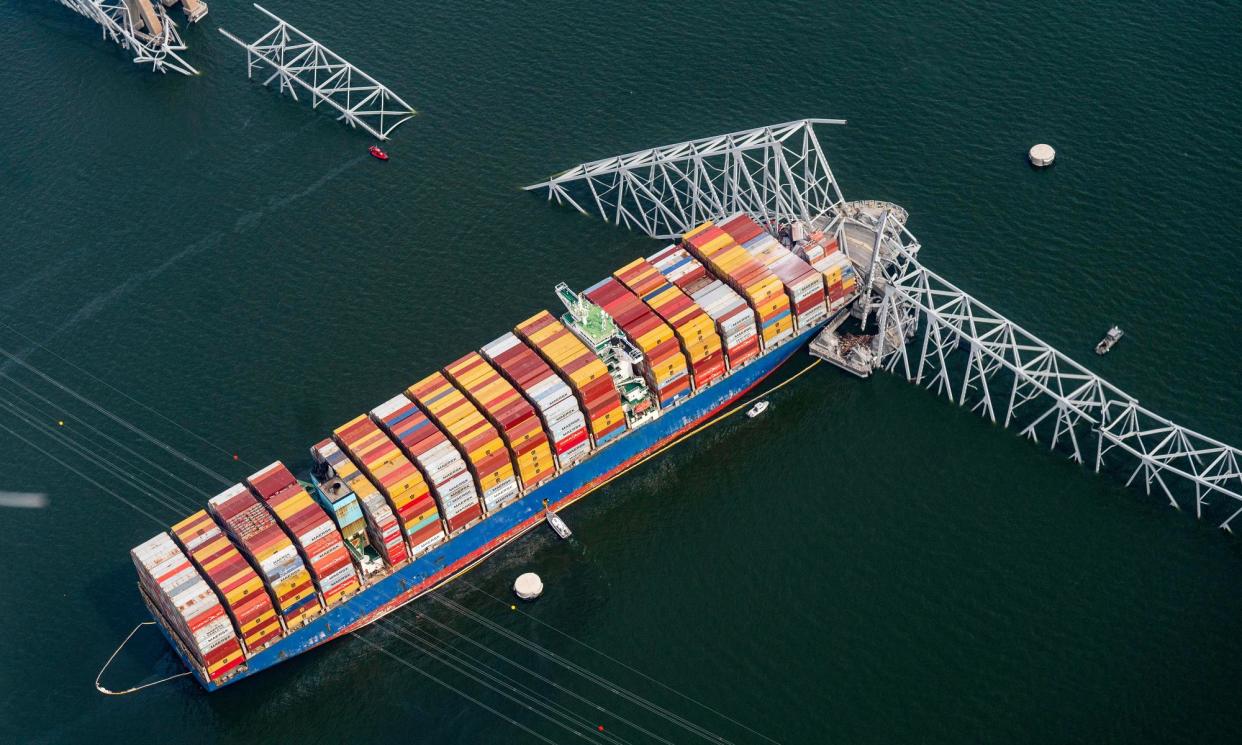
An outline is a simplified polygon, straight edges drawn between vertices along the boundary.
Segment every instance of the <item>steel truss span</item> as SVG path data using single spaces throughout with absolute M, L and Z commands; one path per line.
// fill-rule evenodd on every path
M 874 264 L 861 266 L 867 290 L 860 315 L 876 318 L 881 331 L 873 337 L 874 358 L 885 369 L 942 394 L 954 401 L 1096 469 L 1120 469 L 1128 485 L 1140 482 L 1147 493 L 1157 492 L 1177 508 L 1192 507 L 1196 517 L 1216 519 L 1227 531 L 1242 511 L 1242 451 L 1151 413 L 1130 396 L 919 263 L 919 243 L 905 227 L 905 210 L 882 202 L 845 202 L 813 130 L 816 123 L 844 123 L 837 120 L 806 119 L 666 146 L 582 164 L 527 190 L 547 189 L 548 197 L 591 215 L 584 203 L 604 219 L 657 238 L 673 239 L 703 221 L 745 210 L 761 221 L 802 220 L 843 237 L 852 259 L 876 257 Z M 874 240 L 857 241 L 869 229 Z M 575 200 L 570 188 L 587 194 Z
M 247 76 L 253 79 L 256 68 L 271 68 L 275 71 L 263 81 L 264 86 L 278 79 L 281 92 L 287 92 L 297 101 L 299 89 L 310 95 L 313 109 L 324 103 L 339 112 L 338 119 L 365 130 L 378 139 L 387 140 L 391 132 L 416 114 L 414 109 L 388 88 L 315 40 L 255 3 L 255 8 L 277 24 L 253 42 L 246 42 L 221 28 L 221 33 L 247 50 Z
M 844 124 L 844 120 L 806 119 L 665 146 L 579 165 L 547 181 L 524 187 L 528 190 L 547 190 L 549 200 L 570 204 L 584 214 L 591 214 L 582 204 L 589 195 L 602 219 L 660 238 L 673 239 L 706 219 L 743 211 L 765 220 L 792 216 L 811 222 L 843 200 L 814 130 L 814 124 Z
M 1037 442 L 1041 440 L 1080 463 L 1091 462 L 1097 472 L 1107 466 L 1123 469 L 1128 485 L 1140 481 L 1148 495 L 1154 490 L 1177 508 L 1192 506 L 1196 517 L 1204 518 L 1208 511 L 1227 531 L 1242 510 L 1242 451 L 1181 426 L 1141 406 L 1138 401 L 919 263 L 898 241 L 890 239 L 895 260 L 884 265 L 884 279 L 878 283 L 880 329 L 874 340 L 881 366 L 1007 427 L 1019 428 L 1020 433 Z
M 57 0 L 61 4 L 99 24 L 104 36 L 133 54 L 135 64 L 150 64 L 153 70 L 165 73 L 171 70 L 186 75 L 195 75 L 199 72 L 177 53 L 187 50 L 175 25 L 160 2 L 150 3 L 157 28 L 151 28 L 140 22 L 136 23 L 125 0 Z

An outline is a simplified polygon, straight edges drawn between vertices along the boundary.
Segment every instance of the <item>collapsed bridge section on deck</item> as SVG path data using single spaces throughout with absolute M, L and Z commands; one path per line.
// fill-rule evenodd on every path
M 920 245 L 906 227 L 906 210 L 883 202 L 845 202 L 813 130 L 816 123 L 844 123 L 832 120 L 807 119 L 640 151 L 582 164 L 526 189 L 546 190 L 549 198 L 657 238 L 677 238 L 704 222 L 745 210 L 767 229 L 838 231 L 842 246 L 862 277 L 862 290 L 852 313 L 864 328 L 874 320 L 879 329 L 869 334 L 870 352 L 851 357 L 861 375 L 878 366 L 936 391 L 1037 441 L 1041 438 L 1081 463 L 1092 457 L 1096 471 L 1108 465 L 1124 468 L 1130 485 L 1140 478 L 1148 494 L 1155 488 L 1175 507 L 1192 504 L 1197 517 L 1205 517 L 1209 507 L 1226 530 L 1242 511 L 1242 450 L 1183 427 L 1141 406 L 1138 401 L 922 265 L 918 259 Z

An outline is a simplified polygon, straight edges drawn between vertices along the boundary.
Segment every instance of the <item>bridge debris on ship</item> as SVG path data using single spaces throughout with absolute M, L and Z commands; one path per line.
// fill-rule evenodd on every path
M 1242 512 L 1242 450 L 1179 425 L 1141 406 L 1138 401 L 920 263 L 918 242 L 906 227 L 907 213 L 893 204 L 844 200 L 815 131 L 815 125 L 845 123 L 841 120 L 806 119 L 657 147 L 581 164 L 526 189 L 547 191 L 547 198 L 657 238 L 674 240 L 700 223 L 744 210 L 771 231 L 790 224 L 827 232 L 836 229 L 849 258 L 864 280 L 847 319 L 835 317 L 813 343 L 811 352 L 860 377 L 881 368 L 934 391 L 1037 442 L 1041 439 L 1079 463 L 1094 461 L 1094 470 L 1118 469 L 1129 485 L 1140 479 L 1147 493 L 1158 492 L 1175 508 L 1190 507 L 1198 517 L 1212 516 L 1226 530 Z M 847 324 L 857 324 L 857 332 L 843 332 Z

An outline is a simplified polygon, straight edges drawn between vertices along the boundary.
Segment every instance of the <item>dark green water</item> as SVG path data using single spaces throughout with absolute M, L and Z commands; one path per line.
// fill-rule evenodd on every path
M 421 3 L 356 11 L 322 0 L 270 5 L 394 88 L 423 113 L 396 133 L 387 165 L 370 160 L 365 136 L 245 79 L 243 57 L 214 28 L 255 36 L 264 26 L 248 5 L 216 1 L 207 22 L 186 35 L 198 79 L 144 73 L 98 37 L 94 27 L 51 2 L 1 6 L 0 184 L 0 320 L 218 445 L 212 448 L 41 350 L 29 360 L 232 479 L 276 457 L 296 464 L 326 431 L 545 306 L 558 279 L 583 287 L 654 244 L 519 192 L 517 187 L 588 158 L 806 116 L 845 117 L 850 125 L 819 132 L 847 198 L 888 198 L 909 208 L 926 263 L 1165 414 L 1228 442 L 1242 442 L 1238 305 L 1242 290 L 1239 12 L 1235 4 L 1029 3 L 681 3 L 664 5 Z M 1235 701 L 1242 607 L 1237 540 L 1111 478 L 1097 476 L 891 376 L 858 382 L 821 367 L 779 392 L 765 418 L 717 427 L 568 510 L 577 548 L 537 531 L 470 576 L 497 595 L 525 568 L 541 572 L 550 590 L 529 612 L 781 742 L 1237 742 L 1242 716 Z M 343 640 L 211 697 L 184 680 L 118 700 L 95 693 L 92 677 L 142 612 L 126 552 L 157 526 L 2 430 L 1 489 L 49 493 L 49 509 L 3 512 L 0 742 L 527 742 L 534 738 L 353 639 Z M 756 738 L 459 585 L 449 596 L 740 743 Z M 60 406 L 43 413 L 102 452 L 114 447 L 83 427 L 89 422 L 211 491 L 216 484 L 44 385 Z M 557 742 L 575 738 L 372 628 L 363 636 Z M 118 662 L 113 685 L 176 669 L 162 644 L 146 637 Z M 544 665 L 540 671 L 679 743 L 688 736 Z M 401 614 L 426 613 L 499 650 L 498 637 L 427 603 Z M 1040 174 L 1024 166 L 1024 149 L 1040 140 L 1058 148 L 1058 166 Z M 3 423 L 90 474 L 100 472 L 6 414 Z M 1115 354 L 1096 360 L 1089 346 L 1114 321 L 1128 332 Z M 170 523 L 176 515 L 104 475 L 96 478 Z M 612 715 L 589 715 L 631 742 L 644 738 Z M 4 349 L 30 348 L 13 330 L 0 328 Z

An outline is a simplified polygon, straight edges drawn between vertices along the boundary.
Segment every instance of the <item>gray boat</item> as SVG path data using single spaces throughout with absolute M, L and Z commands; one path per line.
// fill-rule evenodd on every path
M 545 510 L 545 518 L 547 522 L 554 531 L 562 540 L 570 538 L 572 534 L 568 526 L 556 513 L 549 509 Z
M 1113 347 L 1122 337 L 1124 333 L 1120 327 L 1113 325 L 1102 340 L 1096 344 L 1095 350 L 1098 355 L 1103 355 L 1109 352 Z

